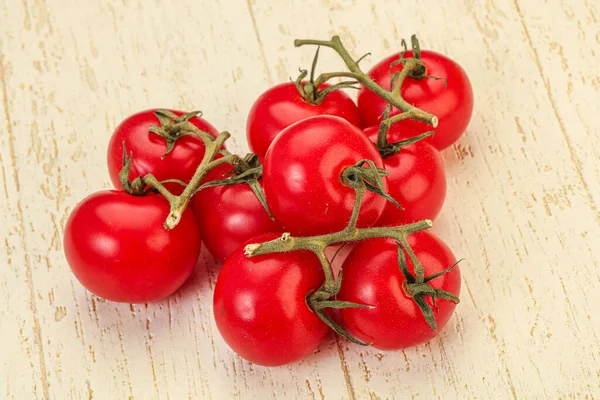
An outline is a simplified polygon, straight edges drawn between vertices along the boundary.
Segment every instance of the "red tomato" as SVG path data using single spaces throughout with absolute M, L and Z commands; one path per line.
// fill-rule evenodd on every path
M 248 184 L 237 184 L 235 185 L 205 188 L 193 198 L 192 208 L 196 217 L 203 241 L 210 253 L 220 261 L 224 261 L 236 249 L 242 244 L 253 237 L 269 232 L 283 232 L 282 227 L 270 218 Z
M 121 189 L 118 173 L 122 170 L 123 141 L 125 141 L 127 152 L 134 154 L 130 174 L 131 181 L 139 176 L 151 173 L 160 181 L 170 179 L 178 179 L 187 183 L 194 174 L 204 155 L 205 147 L 201 139 L 190 135 L 183 136 L 176 141 L 173 149 L 166 156 L 167 143 L 165 139 L 149 131 L 150 125 L 161 125 L 155 114 L 156 109 L 139 112 L 125 119 L 115 130 L 108 146 L 108 165 L 110 177 L 115 188 Z M 219 132 L 209 123 L 200 117 L 193 117 L 188 121 L 201 130 L 205 131 L 216 137 Z M 173 194 L 179 194 L 183 191 L 183 187 L 175 183 L 164 184 Z M 171 111 L 179 116 L 185 114 L 180 111 Z
M 73 272 L 82 285 L 94 294 L 112 301 L 135 303 L 143 303 L 157 301 L 169 296 L 181 286 L 191 274 L 199 256 L 201 245 L 200 235 L 192 213 L 186 210 L 182 216 L 180 223 L 172 230 L 164 230 L 163 225 L 170 208 L 168 203 L 162 196 L 154 195 L 139 197 L 129 195 L 122 191 L 101 191 L 91 195 L 78 204 L 72 212 L 65 226 L 64 242 L 66 258 Z
M 251 151 L 260 156 L 265 155 L 270 144 L 281 131 L 294 123 L 316 115 L 332 115 L 342 117 L 355 126 L 360 126 L 360 119 L 357 107 L 353 101 L 345 92 L 338 90 L 329 93 L 320 105 L 313 105 L 306 102 L 299 93 L 293 82 L 288 82 L 276 86 L 269 89 L 258 98 L 250 111 L 247 122 L 247 137 Z M 327 88 L 329 84 L 323 84 L 320 89 Z
M 306 298 L 309 293 L 319 288 L 324 280 L 323 270 L 316 256 L 308 251 L 299 251 L 258 256 L 247 258 L 242 245 L 226 261 L 218 276 L 214 294 L 214 315 L 217 326 L 226 343 L 239 355 L 250 362 L 265 366 L 283 365 L 299 360 L 314 351 L 328 332 L 328 328 L 307 305 Z M 252 239 L 247 243 L 258 243 L 277 238 L 278 234 L 267 234 Z
M 388 178 L 389 194 L 405 209 L 403 210 L 388 202 L 382 215 L 376 225 L 383 226 L 401 225 L 426 219 L 433 220 L 439 213 L 445 200 L 446 190 L 446 180 L 443 160 L 439 151 L 429 144 L 422 140 L 402 148 L 398 154 L 383 159 L 384 167 L 389 174 Z M 373 142 L 377 141 L 378 127 L 371 127 L 363 131 Z M 387 135 L 390 143 L 406 139 L 397 135 Z
M 441 54 L 425 50 L 421 50 L 421 58 L 426 68 L 426 75 L 434 76 L 440 78 L 446 78 L 448 84 L 444 89 L 444 81 L 428 78 L 418 80 L 408 77 L 404 81 L 401 90 L 402 97 L 409 103 L 438 117 L 439 125 L 435 130 L 436 134 L 424 140 L 440 150 L 444 149 L 454 143 L 464 132 L 470 120 L 473 109 L 473 94 L 470 82 L 464 70 L 454 61 Z M 358 93 L 358 105 L 364 127 L 378 125 L 387 102 L 374 93 L 363 87 Z M 391 78 L 390 65 L 399 59 L 399 55 L 395 54 L 381 61 L 372 68 L 368 74 L 373 80 L 385 89 L 389 90 Z M 432 129 L 429 125 L 412 120 L 404 120 L 393 125 L 391 131 L 422 133 Z M 402 64 L 398 64 L 392 70 L 392 75 L 402 70 Z M 393 108 L 390 116 L 400 113 L 399 109 Z M 405 53 L 406 58 L 414 57 L 412 51 Z
M 339 311 L 348 330 L 358 338 L 366 342 L 371 342 L 374 347 L 384 350 L 407 348 L 428 341 L 438 333 L 429 327 L 420 309 L 412 298 L 408 296 L 403 288 L 404 278 L 398 264 L 398 245 L 391 239 L 371 239 L 359 243 L 347 258 L 343 266 L 343 279 L 338 299 L 371 305 L 375 307 L 371 309 L 344 309 Z M 430 232 L 422 231 L 408 236 L 408 241 L 424 268 L 426 276 L 440 272 L 456 263 L 456 259 L 446 244 Z M 460 288 L 460 273 L 457 266 L 453 270 L 428 282 L 432 287 L 450 292 L 458 296 Z M 455 310 L 455 304 L 449 300 L 436 299 L 439 310 L 432 308 L 437 324 L 438 332 L 442 330 Z M 413 265 L 406 254 L 408 270 L 414 274 Z M 431 297 L 424 298 L 432 306 Z
M 276 220 L 288 231 L 294 235 L 313 235 L 330 233 L 341 230 L 348 224 L 355 199 L 355 190 L 341 181 L 340 177 L 343 171 L 363 159 L 371 159 L 378 168 L 383 167 L 381 156 L 373 144 L 360 130 L 341 118 L 330 116 L 317 116 L 299 122 L 285 129 L 274 141 L 265 157 L 264 172 L 263 178 L 265 193 L 270 209 Z M 371 192 L 365 192 L 358 220 L 357 227 L 367 227 L 373 225 L 381 215 L 386 204 L 385 199 Z

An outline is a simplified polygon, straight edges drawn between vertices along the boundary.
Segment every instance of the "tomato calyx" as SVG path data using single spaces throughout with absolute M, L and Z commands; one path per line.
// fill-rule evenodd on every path
M 402 243 L 398 241 L 398 263 L 405 280 L 402 284 L 402 288 L 407 296 L 412 298 L 420 309 L 427 323 L 433 331 L 437 331 L 437 323 L 431 306 L 425 301 L 424 297 L 431 297 L 433 307 L 438 310 L 436 299 L 451 301 L 458 305 L 460 300 L 457 296 L 450 292 L 432 287 L 428 282 L 449 272 L 457 266 L 463 259 L 459 260 L 451 266 L 435 274 L 424 276 L 424 271 L 423 267 L 410 248 L 406 248 L 407 242 Z M 404 251 L 408 253 L 414 266 L 415 271 L 415 275 L 411 274 L 408 270 L 406 259 Z
M 327 95 L 333 91 L 345 88 L 350 89 L 359 89 L 357 85 L 359 82 L 355 80 L 347 81 L 343 81 L 321 90 L 318 88 L 325 82 L 321 80 L 315 82 L 315 74 L 316 66 L 319 54 L 320 46 L 318 46 L 311 66 L 310 77 L 308 81 L 304 81 L 308 74 L 307 69 L 299 69 L 300 74 L 294 82 L 294 84 L 300 95 L 306 103 L 317 106 L 321 104 Z
M 391 196 L 386 191 L 382 177 L 387 176 L 388 172 L 383 169 L 376 166 L 372 160 L 364 159 L 353 165 L 343 169 L 340 178 L 342 183 L 355 189 L 362 187 L 382 197 L 391 202 L 397 207 L 402 209 L 401 205 Z
M 202 111 L 192 111 L 179 116 L 169 110 L 163 109 L 159 109 L 155 111 L 155 116 L 158 118 L 160 125 L 151 125 L 148 132 L 156 134 L 166 140 L 167 146 L 163 157 L 170 153 L 174 147 L 176 140 L 186 135 L 193 134 L 198 130 L 189 120 L 194 117 L 198 117 L 202 116 Z
M 408 76 L 414 79 L 419 80 L 427 78 L 437 80 L 443 80 L 444 89 L 447 87 L 447 82 L 446 78 L 442 78 L 430 75 L 426 75 L 427 71 L 426 65 L 421 60 L 421 51 L 419 41 L 414 33 L 411 37 L 411 49 L 413 53 L 413 58 L 406 58 L 404 54 L 408 51 L 406 41 L 402 38 L 401 44 L 404 49 L 400 54 L 398 60 L 390 64 L 390 75 L 392 72 L 393 68 L 399 64 L 402 64 L 404 68 L 408 62 L 413 64 L 408 69 Z M 399 77 L 402 72 L 397 73 L 392 75 L 391 84 L 394 85 L 394 81 Z
M 252 153 L 247 153 L 245 157 L 238 162 L 231 171 L 225 174 L 231 176 L 227 178 L 208 182 L 199 187 L 195 192 L 196 193 L 206 188 L 220 186 L 226 186 L 240 184 L 247 184 L 259 201 L 271 219 L 275 219 L 274 218 L 268 206 L 264 192 L 259 180 L 262 176 L 263 172 L 263 168 L 257 155 Z M 232 154 L 225 150 L 224 150 L 220 152 L 226 156 Z
M 421 60 L 421 51 L 419 41 L 414 33 L 411 37 L 411 45 L 413 54 L 413 58 L 406 58 L 405 54 L 408 50 L 406 41 L 402 38 L 401 44 L 404 50 L 400 52 L 399 60 L 396 61 L 390 64 L 390 74 L 396 65 L 402 64 L 404 68 L 409 63 L 411 64 L 407 70 L 407 75 L 414 79 L 422 79 L 426 77 L 426 66 Z M 395 81 L 401 73 L 401 71 L 393 75 L 391 82 L 393 87 Z

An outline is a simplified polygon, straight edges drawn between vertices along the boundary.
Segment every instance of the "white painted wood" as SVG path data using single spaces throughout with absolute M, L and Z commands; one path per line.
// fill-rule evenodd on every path
M 0 5 L 0 131 L 0 205 L 0 399 L 119 399 L 124 398 L 289 399 L 520 398 L 592 398 L 600 396 L 600 307 L 598 302 L 600 241 L 600 124 L 597 113 L 600 100 L 600 4 L 590 0 L 401 2 L 374 0 L 251 1 L 190 1 L 68 2 L 60 0 L 3 1 Z M 245 152 L 244 118 L 254 99 L 269 85 L 296 76 L 297 67 L 310 65 L 312 48 L 293 49 L 293 38 L 328 38 L 337 32 L 355 55 L 372 52 L 364 67 L 398 49 L 400 38 L 419 33 L 424 46 L 447 53 L 460 62 L 471 77 L 476 97 L 476 113 L 466 135 L 444 154 L 449 178 L 448 200 L 434 228 L 466 262 L 462 266 L 464 286 L 456 316 L 436 341 L 402 352 L 378 352 L 329 337 L 315 355 L 294 366 L 269 369 L 253 366 L 234 355 L 220 338 L 212 318 L 211 293 L 219 267 L 205 253 L 194 277 L 172 299 L 146 306 L 108 303 L 89 295 L 71 275 L 62 253 L 63 224 L 73 206 L 89 192 L 109 187 L 104 151 L 111 131 L 122 118 L 137 110 L 158 106 L 203 110 L 207 119 L 233 134 L 232 150 Z M 322 51 L 321 70 L 342 67 L 333 54 Z

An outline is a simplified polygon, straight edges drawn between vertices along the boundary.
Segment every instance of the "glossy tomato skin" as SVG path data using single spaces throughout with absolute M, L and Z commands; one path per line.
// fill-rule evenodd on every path
M 360 126 L 360 118 L 356 104 L 345 92 L 338 90 L 328 94 L 320 105 L 313 105 L 305 102 L 292 82 L 288 82 L 270 88 L 257 99 L 250 111 L 247 122 L 247 137 L 250 148 L 257 155 L 264 156 L 269 146 L 275 138 L 282 130 L 296 122 L 317 115 L 334 115 L 345 119 L 356 127 Z M 328 88 L 329 84 L 322 84 L 321 89 Z
M 371 239 L 358 244 L 347 258 L 343 266 L 343 280 L 338 299 L 376 306 L 372 309 L 348 309 L 340 310 L 345 325 L 355 336 L 379 349 L 386 350 L 401 349 L 424 343 L 438 334 L 429 327 L 416 303 L 406 294 L 402 287 L 404 278 L 398 265 L 397 243 L 390 239 Z M 456 259 L 447 245 L 432 233 L 425 231 L 409 235 L 408 240 L 417 257 L 424 266 L 426 276 L 442 271 L 455 263 Z M 460 289 L 460 273 L 457 266 L 451 272 L 429 281 L 432 287 L 448 291 L 458 296 Z M 437 324 L 438 332 L 442 330 L 455 310 L 455 304 L 450 301 L 437 299 L 438 311 L 432 307 Z M 409 271 L 414 274 L 413 265 L 406 255 Z M 431 297 L 425 297 L 426 301 L 432 306 Z
M 464 70 L 456 62 L 441 54 L 432 51 L 421 50 L 421 58 L 427 70 L 425 74 L 441 78 L 446 78 L 447 85 L 444 89 L 444 81 L 427 78 L 418 80 L 408 77 L 404 82 L 401 89 L 402 97 L 409 103 L 438 117 L 440 125 L 435 129 L 436 134 L 424 140 L 440 150 L 450 146 L 463 134 L 471 118 L 473 107 L 473 91 L 469 80 Z M 359 92 L 357 101 L 363 125 L 368 127 L 379 124 L 381 115 L 387 103 L 374 93 L 363 87 Z M 391 80 L 390 65 L 399 59 L 399 55 L 395 54 L 383 60 L 374 66 L 368 73 L 373 80 L 385 89 L 389 89 Z M 393 125 L 390 131 L 406 132 L 412 135 L 423 133 L 432 129 L 429 125 L 412 120 L 404 120 Z M 399 64 L 392 69 L 392 75 L 400 71 L 403 65 Z M 408 58 L 414 57 L 412 51 L 408 51 L 404 56 Z M 393 108 L 391 115 L 399 114 L 400 110 Z
M 236 185 L 213 187 L 201 190 L 193 199 L 192 208 L 198 224 L 204 244 L 213 256 L 222 262 L 242 244 L 253 237 L 270 232 L 278 232 L 283 233 L 283 228 L 269 217 L 266 211 L 248 184 L 237 184 Z
M 204 143 L 199 138 L 189 135 L 177 139 L 171 152 L 166 155 L 167 143 L 165 139 L 149 131 L 150 125 L 160 125 L 159 121 L 155 114 L 156 109 L 150 109 L 135 114 L 125 119 L 116 129 L 109 142 L 107 158 L 110 177 L 115 188 L 120 189 L 119 173 L 122 168 L 123 142 L 125 142 L 128 154 L 133 153 L 133 161 L 130 173 L 130 180 L 151 173 L 160 181 L 168 179 L 178 179 L 187 183 L 194 174 L 204 155 L 205 149 Z M 218 131 L 208 121 L 198 117 L 193 117 L 188 121 L 201 130 L 206 131 L 214 137 L 218 136 Z M 183 191 L 183 187 L 175 183 L 168 183 L 164 185 L 174 194 L 179 194 Z M 184 112 L 171 110 L 180 117 Z
M 389 174 L 388 178 L 389 194 L 398 201 L 404 210 L 399 208 L 388 202 L 382 215 L 377 222 L 377 226 L 390 226 L 406 224 L 426 219 L 434 220 L 442 208 L 446 194 L 446 179 L 443 159 L 439 151 L 429 144 L 422 140 L 411 145 L 402 148 L 398 154 L 383 159 L 384 167 Z M 378 127 L 371 127 L 363 131 L 373 142 L 377 141 Z M 388 141 L 395 142 L 408 138 L 397 135 L 388 135 Z
M 262 366 L 276 366 L 291 363 L 301 359 L 313 352 L 326 335 L 329 328 L 307 307 L 306 295 L 320 287 L 324 280 L 324 275 L 319 262 L 315 255 L 308 251 L 299 251 L 258 256 L 249 258 L 244 255 L 244 249 L 242 245 L 227 259 L 218 276 L 214 294 L 214 315 L 217 326 L 225 341 L 235 352 L 248 361 Z M 278 234 L 267 234 L 252 239 L 246 243 L 258 243 L 277 238 Z
M 263 181 L 267 201 L 274 217 L 290 233 L 301 236 L 331 233 L 341 230 L 348 224 L 355 199 L 355 189 L 342 183 L 340 178 L 342 171 L 364 159 L 372 160 L 379 169 L 383 167 L 381 156 L 375 147 L 359 129 L 339 117 L 327 116 L 318 116 L 303 120 L 287 128 L 278 135 L 265 156 Z M 364 196 L 357 224 L 358 228 L 372 226 L 381 215 L 386 205 L 385 199 L 367 190 Z M 384 176 L 383 181 L 386 186 L 388 181 Z
M 129 195 L 122 191 L 111 190 L 94 193 L 78 204 L 71 214 L 65 226 L 64 243 L 66 258 L 74 274 L 84 287 L 96 295 L 112 301 L 135 303 L 146 303 L 160 300 L 174 293 L 188 278 L 197 262 L 201 246 L 200 234 L 192 213 L 188 209 L 184 213 L 180 222 L 173 230 L 164 230 L 163 224 L 169 212 L 169 204 L 162 196 L 154 195 L 139 197 Z

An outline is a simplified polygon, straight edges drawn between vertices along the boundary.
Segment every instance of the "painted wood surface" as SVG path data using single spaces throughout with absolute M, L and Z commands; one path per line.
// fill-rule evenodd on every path
M 147 0 L 119 1 L 1 0 L 0 5 L 0 337 L 0 399 L 250 399 L 563 398 L 600 398 L 600 118 L 600 3 L 592 0 L 485 0 L 399 2 L 380 0 L 239 1 Z M 448 199 L 434 228 L 465 261 L 462 265 L 463 289 L 457 313 L 439 337 L 428 344 L 397 353 L 360 348 L 330 336 L 314 355 L 295 365 L 270 369 L 250 365 L 231 352 L 218 334 L 212 317 L 211 294 L 219 268 L 209 254 L 204 254 L 193 277 L 178 294 L 157 304 L 135 305 L 108 303 L 88 294 L 71 275 L 62 252 L 63 227 L 70 210 L 87 194 L 109 186 L 104 153 L 112 130 L 129 113 L 152 107 L 200 109 L 217 128 L 233 131 L 232 150 L 245 152 L 245 117 L 254 99 L 267 87 L 296 75 L 298 66 L 309 67 L 313 50 L 292 48 L 293 38 L 327 38 L 338 33 L 355 56 L 370 51 L 365 67 L 399 49 L 400 39 L 418 33 L 424 46 L 449 54 L 463 65 L 472 80 L 476 98 L 475 115 L 464 138 L 443 153 L 449 178 Z M 343 67 L 334 54 L 322 50 L 321 70 Z

